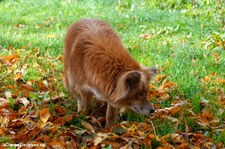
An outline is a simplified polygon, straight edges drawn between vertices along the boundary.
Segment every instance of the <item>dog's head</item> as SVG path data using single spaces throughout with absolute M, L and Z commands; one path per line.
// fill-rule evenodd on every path
M 124 74 L 119 78 L 116 89 L 116 97 L 113 103 L 112 104 L 116 107 L 120 107 L 118 108 L 124 107 L 129 108 L 138 113 L 144 114 L 147 115 L 154 112 L 154 109 L 151 103 L 149 102 L 147 94 L 148 94 L 148 84 L 151 78 L 156 74 L 157 70 L 156 68 L 150 67 L 146 67 L 139 71 L 129 71 Z

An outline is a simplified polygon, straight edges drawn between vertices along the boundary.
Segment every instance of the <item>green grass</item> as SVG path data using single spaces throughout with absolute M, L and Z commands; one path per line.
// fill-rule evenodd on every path
M 64 0 L 50 0 L 46 1 L 40 0 L 2 0 L 0 4 L 0 56 L 13 54 L 17 54 L 24 58 L 15 69 L 22 69 L 22 66 L 26 66 L 26 73 L 22 78 L 25 82 L 35 80 L 42 80 L 46 78 L 55 78 L 56 82 L 55 88 L 59 93 L 64 91 L 61 80 L 63 67 L 60 58 L 64 43 L 64 37 L 68 26 L 81 18 L 99 18 L 106 21 L 114 27 L 119 33 L 123 41 L 125 46 L 138 61 L 145 65 L 160 67 L 162 74 L 170 74 L 170 81 L 175 81 L 178 85 L 178 90 L 175 94 L 183 94 L 187 100 L 193 99 L 193 102 L 196 113 L 199 113 L 199 102 L 201 97 L 211 100 L 217 98 L 216 88 L 224 88 L 225 84 L 216 84 L 210 93 L 208 91 L 210 84 L 203 89 L 200 79 L 213 73 L 217 73 L 223 79 L 225 75 L 224 71 L 225 65 L 225 50 L 220 46 L 216 45 L 215 35 L 224 41 L 225 36 L 224 31 L 224 13 L 222 1 L 217 1 L 198 0 L 196 4 L 191 1 L 178 1 L 174 0 L 162 1 L 152 0 L 154 1 L 142 0 L 137 2 L 130 0 L 119 2 L 112 0 L 107 1 L 95 0 L 88 1 Z M 5 69 L 0 69 L 0 85 L 5 86 L 9 84 L 14 84 L 13 75 L 9 73 L 5 73 Z M 215 63 L 214 57 L 212 55 L 213 52 L 219 53 L 220 57 L 219 63 Z M 150 39 L 144 40 L 138 36 L 142 34 L 146 34 L 150 35 Z M 168 127 L 162 127 L 156 130 L 159 131 L 170 132 L 174 130 L 160 130 Z M 127 118 L 133 120 L 133 115 Z M 5 89 L 0 89 L 1 92 Z

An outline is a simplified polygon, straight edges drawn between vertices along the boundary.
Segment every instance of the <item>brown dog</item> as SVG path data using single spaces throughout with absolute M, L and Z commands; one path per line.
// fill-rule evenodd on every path
M 109 126 L 114 124 L 117 122 L 119 109 L 123 107 L 131 109 L 139 113 L 147 115 L 155 111 L 147 98 L 148 88 L 148 83 L 151 78 L 156 72 L 156 68 L 147 67 L 143 67 L 138 64 L 125 49 L 122 44 L 121 40 L 110 25 L 98 19 L 82 19 L 70 26 L 67 32 L 65 40 L 64 59 L 64 69 L 65 75 L 64 80 L 64 84 L 67 90 L 77 98 L 78 112 L 84 110 L 85 112 L 89 108 L 92 97 L 93 94 L 99 99 L 107 102 L 106 125 Z

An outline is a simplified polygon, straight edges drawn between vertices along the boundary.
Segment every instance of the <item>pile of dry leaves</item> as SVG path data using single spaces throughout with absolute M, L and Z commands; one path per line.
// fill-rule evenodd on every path
M 182 149 L 191 148 L 225 148 L 225 119 L 224 115 L 225 103 L 225 98 L 224 89 L 220 88 L 217 89 L 218 98 L 210 102 L 204 99 L 199 100 L 199 105 L 200 109 L 198 113 L 193 112 L 193 101 L 185 99 L 182 95 L 175 95 L 171 94 L 176 91 L 179 86 L 174 82 L 169 82 L 169 75 L 160 75 L 156 76 L 155 81 L 150 85 L 149 98 L 156 108 L 156 112 L 150 116 L 146 116 L 142 122 L 132 121 L 128 121 L 121 118 L 121 123 L 110 128 L 105 128 L 105 104 L 96 102 L 96 106 L 101 106 L 93 113 L 87 116 L 77 114 L 69 102 L 66 95 L 56 90 L 56 83 L 60 84 L 60 77 L 56 78 L 50 77 L 44 77 L 38 80 L 32 80 L 26 81 L 22 79 L 26 72 L 27 66 L 21 60 L 25 59 L 26 55 L 20 57 L 17 53 L 6 56 L 0 56 L 0 64 L 1 78 L 12 79 L 13 84 L 0 83 L 1 87 L 0 92 L 0 148 L 7 148 L 10 146 L 25 147 L 32 146 L 38 148 L 90 148 L 94 149 L 101 148 L 119 148 L 123 149 L 154 148 L 178 148 Z M 212 81 L 224 84 L 225 80 L 221 77 L 214 80 L 210 80 L 215 73 L 200 80 L 203 84 Z M 44 68 L 37 64 L 35 68 L 42 72 Z M 168 107 L 162 107 L 160 103 L 167 102 Z M 46 58 L 41 59 L 37 53 L 34 58 L 42 60 L 46 60 Z M 172 132 L 166 133 L 167 130 L 173 130 Z M 213 107 L 218 108 L 212 112 Z M 127 111 L 120 114 L 126 115 Z M 49 56 L 48 60 L 53 59 Z

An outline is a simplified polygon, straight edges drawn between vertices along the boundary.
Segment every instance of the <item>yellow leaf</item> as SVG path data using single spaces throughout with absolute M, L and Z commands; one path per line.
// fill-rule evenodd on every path
M 108 133 L 97 133 L 96 137 L 94 139 L 94 145 L 97 145 L 103 141 L 110 136 L 109 135 Z
M 142 34 L 138 36 L 142 38 L 145 40 L 152 38 L 153 37 L 149 34 Z
M 51 34 L 46 37 L 50 38 L 56 38 L 58 36 L 55 34 Z
M 218 53 L 214 52 L 213 51 L 212 55 L 214 58 L 216 63 L 219 63 L 220 59 L 220 55 Z
M 39 112 L 40 118 L 43 123 L 46 123 L 48 120 L 50 116 L 49 109 L 50 108 L 45 108 L 43 109 Z
M 202 80 L 201 78 L 201 82 L 208 84 L 211 80 L 211 77 L 209 76 L 205 76 Z
M 130 127 L 126 130 L 132 130 L 133 131 L 137 129 L 137 125 L 133 124 L 132 123 L 131 127 Z
M 16 81 L 22 77 L 24 75 L 21 73 L 17 73 L 16 75 L 15 73 L 14 80 Z

